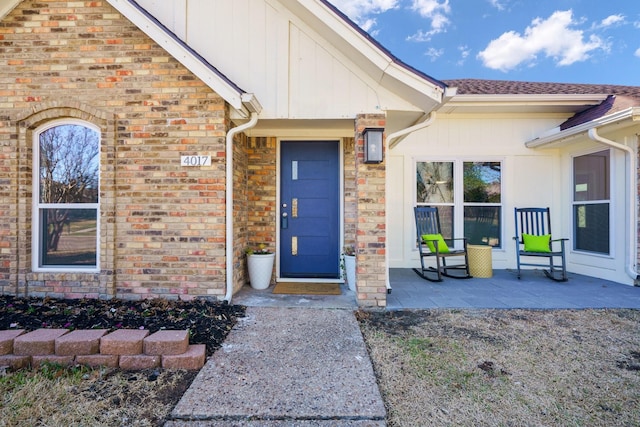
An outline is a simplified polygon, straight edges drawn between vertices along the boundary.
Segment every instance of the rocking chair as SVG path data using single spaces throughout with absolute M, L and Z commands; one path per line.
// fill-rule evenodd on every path
M 459 279 L 466 279 L 471 278 L 467 253 L 467 238 L 444 239 L 442 236 L 438 211 L 436 207 L 419 206 L 414 208 L 417 236 L 418 247 L 420 256 L 421 269 L 415 268 L 413 269 L 418 275 L 424 279 L 435 282 L 441 282 L 443 276 Z M 464 264 L 447 265 L 447 259 L 453 257 L 464 258 Z M 455 240 L 461 240 L 464 248 L 460 250 L 450 249 L 447 244 L 447 240 L 452 246 Z M 435 257 L 436 267 L 425 267 L 425 258 Z M 449 274 L 450 270 L 459 272 L 455 274 Z
M 546 208 L 515 208 L 516 235 L 514 239 L 516 243 L 516 254 L 518 274 L 518 279 L 521 279 L 521 266 L 544 267 L 543 271 L 547 277 L 555 281 L 563 282 L 567 280 L 565 252 L 565 242 L 568 238 L 552 239 L 551 234 L 550 209 Z M 542 264 L 542 260 L 527 262 L 522 262 L 521 257 L 547 258 L 549 262 Z M 560 258 L 560 265 L 554 263 L 554 258 Z M 552 249 L 556 241 L 556 250 Z

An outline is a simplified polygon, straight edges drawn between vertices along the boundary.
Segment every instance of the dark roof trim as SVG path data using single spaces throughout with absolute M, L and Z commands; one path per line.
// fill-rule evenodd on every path
M 141 6 L 134 0 L 127 0 L 130 4 L 143 14 L 148 19 L 154 23 L 159 28 L 190 54 L 209 69 L 211 72 L 215 74 L 227 84 L 241 95 L 241 94 L 248 93 L 242 89 L 203 57 L 196 51 L 187 44 L 174 33 L 165 26 L 149 12 Z
M 435 85 L 444 89 L 450 86 L 443 82 L 434 78 L 419 70 L 407 64 L 398 58 L 369 34 L 365 31 L 335 6 L 327 0 L 318 0 L 328 8 L 337 16 L 350 26 L 370 43 L 383 52 L 396 64 L 405 69 L 417 75 Z

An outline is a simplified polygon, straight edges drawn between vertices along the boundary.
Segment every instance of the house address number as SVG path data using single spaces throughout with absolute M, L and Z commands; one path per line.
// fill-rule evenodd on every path
M 211 165 L 211 156 L 207 155 L 190 155 L 184 156 L 184 154 L 181 158 L 181 165 L 185 167 L 209 166 Z

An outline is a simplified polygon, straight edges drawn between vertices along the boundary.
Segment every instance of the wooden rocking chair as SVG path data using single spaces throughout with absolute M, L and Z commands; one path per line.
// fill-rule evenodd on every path
M 553 280 L 561 282 L 567 281 L 565 250 L 565 242 L 568 238 L 552 239 L 551 234 L 550 209 L 546 208 L 515 208 L 516 235 L 514 239 L 516 243 L 516 254 L 518 274 L 518 279 L 521 279 L 521 266 L 529 266 L 542 267 L 546 276 Z M 541 261 L 522 262 L 521 257 L 547 258 L 548 264 Z M 554 263 L 554 258 L 560 258 L 560 265 Z M 552 248 L 555 241 L 557 249 Z
M 442 236 L 438 211 L 436 207 L 419 206 L 414 208 L 417 235 L 417 239 L 421 265 L 421 269 L 416 268 L 412 269 L 422 278 L 431 281 L 438 282 L 442 281 L 442 276 L 460 279 L 466 279 L 471 278 L 467 253 L 467 238 L 445 239 Z M 447 244 L 447 240 L 453 247 L 453 242 L 457 240 L 463 241 L 463 250 L 458 250 L 450 249 Z M 447 259 L 453 257 L 464 258 L 464 263 L 461 264 L 447 265 Z M 436 267 L 425 267 L 425 263 L 424 259 L 434 257 L 436 262 Z M 450 274 L 450 270 L 458 273 L 454 274 Z

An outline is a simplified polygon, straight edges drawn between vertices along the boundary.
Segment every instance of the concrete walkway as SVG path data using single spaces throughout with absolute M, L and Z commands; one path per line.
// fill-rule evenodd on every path
M 248 306 L 246 318 L 240 320 L 230 333 L 221 349 L 214 353 L 171 414 L 167 427 L 208 426 L 269 426 L 385 426 L 385 410 L 361 333 L 354 315 L 357 306 L 354 293 L 343 285 L 341 296 L 274 295 L 271 288 L 259 292 L 246 287 L 237 294 L 231 302 Z M 446 279 L 442 282 L 435 283 L 420 279 L 411 269 L 390 269 L 392 293 L 387 296 L 387 310 L 455 308 L 459 309 L 492 308 L 569 309 L 594 308 L 640 308 L 640 288 L 569 273 L 568 282 L 553 282 L 538 271 L 526 271 L 519 281 L 512 270 L 495 270 L 492 278 L 475 278 L 467 280 Z
M 195 426 L 385 426 L 385 410 L 360 330 L 352 310 L 330 309 L 270 307 L 248 307 L 247 314 L 231 331 L 222 348 L 214 353 L 172 412 L 166 427 Z

